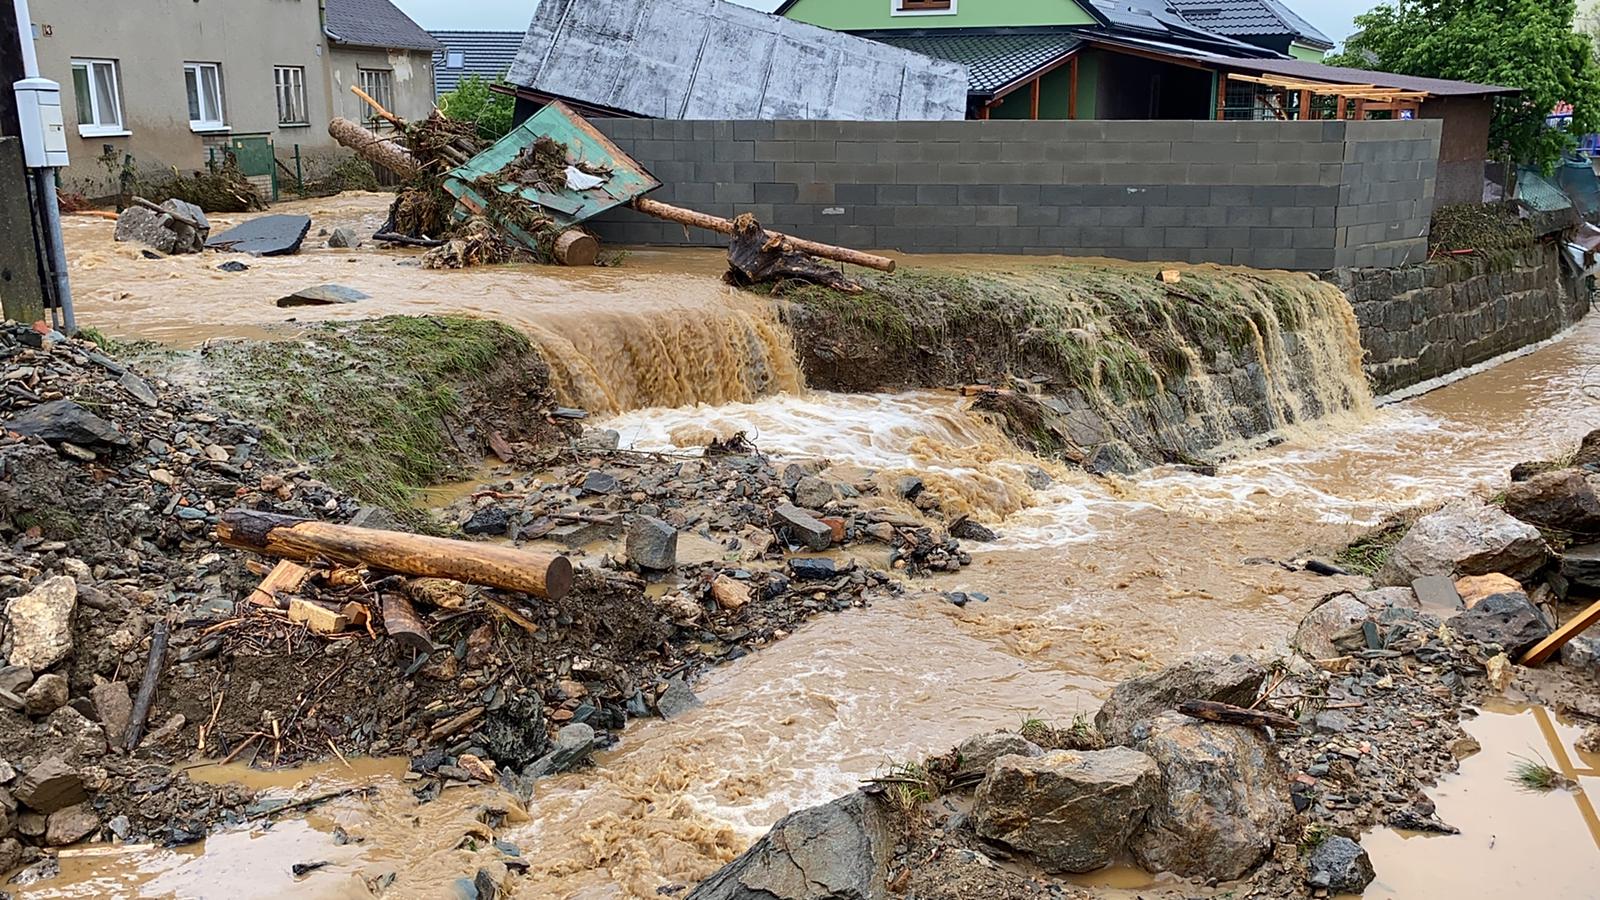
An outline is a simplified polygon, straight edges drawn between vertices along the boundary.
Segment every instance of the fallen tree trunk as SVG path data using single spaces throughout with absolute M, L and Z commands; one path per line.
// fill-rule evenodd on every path
M 567 557 L 519 550 L 497 545 L 334 524 L 257 511 L 237 509 L 224 513 L 217 527 L 217 538 L 227 545 L 283 558 L 305 561 L 326 560 L 347 565 L 359 565 L 407 575 L 449 578 L 468 583 L 527 593 L 540 598 L 561 599 L 572 589 L 573 569 Z
M 336 117 L 329 122 L 328 133 L 338 142 L 372 165 L 381 167 L 404 179 L 414 178 L 419 172 L 419 163 L 404 147 L 389 139 L 375 134 L 357 123 L 342 117 Z
M 840 271 L 819 262 L 815 257 L 790 249 L 782 239 L 765 231 L 750 213 L 737 216 L 730 241 L 728 255 L 730 267 L 727 279 L 737 286 L 794 279 L 827 286 L 843 292 L 858 293 L 862 290 L 860 285 L 850 280 Z
M 815 242 L 773 232 L 767 233 L 783 242 L 783 249 L 891 273 L 895 270 L 896 264 L 892 259 L 851 249 Z M 735 232 L 735 223 L 730 220 L 640 197 L 632 201 L 630 205 L 639 212 L 669 221 L 713 231 L 732 236 Z
M 1249 709 L 1215 701 L 1191 700 L 1181 703 L 1176 710 L 1185 715 L 1205 721 L 1231 725 L 1262 728 L 1270 727 L 1285 730 L 1298 730 L 1300 724 L 1294 719 L 1278 713 L 1260 709 Z

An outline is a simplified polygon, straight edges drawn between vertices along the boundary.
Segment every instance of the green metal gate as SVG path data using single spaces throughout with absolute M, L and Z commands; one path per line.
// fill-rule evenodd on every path
M 271 178 L 271 197 L 274 202 L 278 199 L 278 183 L 274 147 L 270 135 L 240 135 L 231 137 L 229 148 L 234 155 L 242 174 L 250 178 L 266 176 Z

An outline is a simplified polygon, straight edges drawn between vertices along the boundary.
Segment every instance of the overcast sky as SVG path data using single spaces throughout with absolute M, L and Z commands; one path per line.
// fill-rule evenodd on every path
M 428 29 L 524 30 L 529 23 L 536 0 L 392 0 L 422 26 Z M 1376 4 L 1379 0 L 1288 0 L 1288 5 L 1335 41 L 1340 43 L 1353 29 L 1353 20 L 1355 16 Z M 777 5 L 778 0 L 733 0 L 755 8 L 770 9 Z

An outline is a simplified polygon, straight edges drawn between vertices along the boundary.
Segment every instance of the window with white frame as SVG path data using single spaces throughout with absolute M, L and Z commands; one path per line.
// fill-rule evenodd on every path
M 465 62 L 465 50 L 448 50 L 446 54 L 446 68 L 454 70 L 464 68 Z
M 123 124 L 118 67 L 116 60 L 98 59 L 73 59 L 72 70 L 80 136 L 91 137 L 126 133 Z
M 293 66 L 279 66 L 274 68 L 274 75 L 278 115 L 279 125 L 308 125 L 305 88 L 304 68 Z
M 188 108 L 191 129 L 198 131 L 225 129 L 221 68 L 219 64 L 189 62 L 184 66 Z
M 392 71 L 386 70 L 360 68 L 358 72 L 359 87 L 385 109 L 393 111 L 392 82 Z M 374 124 L 381 121 L 369 105 L 366 110 L 367 123 Z

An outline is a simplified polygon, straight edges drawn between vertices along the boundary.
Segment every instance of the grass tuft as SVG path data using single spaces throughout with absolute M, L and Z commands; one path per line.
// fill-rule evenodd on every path
M 1543 793 L 1558 789 L 1565 789 L 1573 786 L 1572 780 L 1544 762 L 1542 758 L 1536 759 L 1514 755 L 1515 763 L 1508 778 L 1526 792 Z
M 1060 728 L 1036 717 L 1025 718 L 1016 733 L 1046 750 L 1095 750 L 1104 749 L 1106 741 L 1086 715 L 1078 713 L 1067 728 Z

